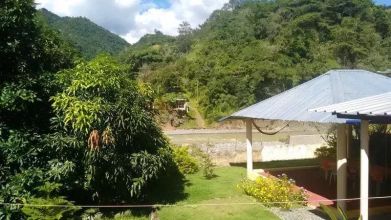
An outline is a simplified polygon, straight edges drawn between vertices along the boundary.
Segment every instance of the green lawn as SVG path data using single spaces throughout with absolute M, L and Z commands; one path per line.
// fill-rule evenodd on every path
M 202 172 L 186 176 L 185 180 L 178 181 L 168 175 L 160 181 L 158 185 L 152 188 L 156 196 L 154 204 L 171 204 L 175 206 L 162 207 L 157 210 L 158 217 L 162 220 L 218 220 L 222 219 L 233 220 L 241 220 L 278 219 L 278 217 L 259 204 L 254 205 L 232 204 L 233 203 L 252 203 L 256 201 L 252 198 L 245 195 L 237 188 L 237 184 L 246 176 L 245 164 L 235 164 L 238 166 L 226 167 L 217 167 L 215 170 L 216 177 L 212 179 L 206 179 L 202 176 Z M 304 159 L 302 160 L 277 161 L 265 162 L 261 162 L 253 165 L 257 168 L 268 168 L 289 167 L 319 165 L 318 159 Z M 141 212 L 139 216 L 126 216 L 116 219 L 131 220 L 148 220 L 148 212 Z
M 187 196 L 185 200 L 175 203 L 180 206 L 174 207 L 163 207 L 158 212 L 159 218 L 163 220 L 169 220 L 173 219 L 178 220 L 186 220 L 190 219 L 199 220 L 209 220 L 226 219 L 230 220 L 239 219 L 247 220 L 258 219 L 279 219 L 276 216 L 260 205 L 226 205 L 212 206 L 208 205 L 202 206 L 197 206 L 197 204 L 216 204 L 239 203 L 255 202 L 253 199 L 245 195 L 237 189 L 236 185 L 245 175 L 246 170 L 240 167 L 220 167 L 215 169 L 217 177 L 209 180 L 206 179 L 199 173 L 187 176 L 188 183 L 187 181 L 184 191 Z M 196 206 L 182 206 L 180 205 L 194 204 Z
M 254 199 L 245 195 L 236 187 L 240 180 L 246 176 L 246 169 L 239 167 L 217 167 L 215 170 L 216 177 L 208 180 L 203 177 L 201 172 L 186 176 L 184 183 L 180 184 L 182 188 L 176 186 L 178 182 L 169 177 L 163 179 L 154 189 L 158 193 L 155 203 L 164 204 L 171 204 L 175 206 L 161 207 L 157 210 L 157 214 L 160 220 L 252 220 L 274 220 L 279 218 L 272 213 L 266 208 L 259 204 L 231 204 L 234 203 L 255 203 Z M 135 214 L 140 211 L 139 215 L 125 215 L 115 219 L 128 220 L 145 220 L 149 219 L 147 210 L 138 209 L 132 211 Z

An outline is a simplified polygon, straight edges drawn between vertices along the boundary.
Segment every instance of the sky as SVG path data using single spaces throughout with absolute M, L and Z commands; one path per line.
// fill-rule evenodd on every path
M 177 31 L 179 24 L 185 21 L 189 22 L 193 28 L 197 27 L 205 21 L 213 11 L 222 7 L 229 0 L 36 0 L 39 9 L 43 7 L 61 16 L 80 16 L 87 17 L 95 23 L 121 36 L 130 43 L 135 43 L 144 35 L 148 33 L 154 33 L 154 30 L 158 30 L 168 35 L 177 35 Z
M 35 0 L 39 8 L 45 8 L 61 16 L 80 16 L 87 17 L 95 23 L 119 35 L 130 43 L 135 43 L 144 35 L 148 33 L 154 33 L 155 30 L 159 30 L 165 34 L 174 36 L 178 34 L 177 31 L 179 24 L 185 21 L 189 22 L 193 28 L 197 27 L 204 22 L 214 10 L 222 8 L 229 0 Z M 374 0 L 378 4 L 382 4 L 391 5 L 391 0 Z

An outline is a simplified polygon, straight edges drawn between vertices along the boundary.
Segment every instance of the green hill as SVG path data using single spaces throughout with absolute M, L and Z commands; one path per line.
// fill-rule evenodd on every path
M 239 109 L 269 97 L 315 77 L 333 68 L 360 68 L 376 71 L 391 69 L 391 14 L 389 9 L 376 5 L 370 0 L 232 0 L 221 9 L 214 12 L 203 25 L 196 29 L 192 29 L 185 23 L 180 26 L 180 35 L 172 42 L 149 46 L 149 51 L 142 47 L 143 57 L 154 57 L 158 55 L 159 59 L 143 59 L 137 69 L 140 79 L 152 84 L 160 97 L 172 97 L 184 95 L 190 99 L 198 101 L 198 105 L 205 118 L 212 122 Z M 129 63 L 139 59 L 136 55 L 140 50 L 133 46 L 124 60 Z
M 177 57 L 177 50 L 175 45 L 176 41 L 175 37 L 170 36 L 166 35 L 159 31 L 155 31 L 155 34 L 147 34 L 142 37 L 138 42 L 130 46 L 124 51 L 120 55 L 121 59 L 126 63 L 131 65 L 133 72 L 137 72 L 144 67 L 149 69 L 150 68 L 154 68 L 163 64 L 164 63 L 169 63 L 174 61 L 174 57 Z M 143 74 L 138 74 L 141 76 L 148 77 Z
M 45 9 L 38 10 L 48 24 L 48 25 L 54 29 L 59 31 L 64 39 L 68 41 L 77 48 L 86 59 L 90 59 L 94 57 L 98 54 L 104 52 L 114 55 L 116 55 L 125 48 L 130 45 L 124 40 L 120 37 L 101 27 L 92 22 L 88 19 L 83 17 L 61 17 Z

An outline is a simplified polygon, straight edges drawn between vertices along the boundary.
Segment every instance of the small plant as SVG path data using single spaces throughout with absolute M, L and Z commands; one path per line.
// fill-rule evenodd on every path
M 335 159 L 336 157 L 337 138 L 335 131 L 335 129 L 331 129 L 323 139 L 324 139 L 325 143 L 326 144 L 320 147 L 321 148 L 316 149 L 314 153 L 317 158 L 322 159 Z
M 208 179 L 215 177 L 214 170 L 215 165 L 212 160 L 212 159 L 208 153 L 205 152 L 198 148 L 194 147 L 192 150 L 192 152 L 199 160 L 200 161 L 203 172 L 204 177 Z M 207 152 L 209 151 L 209 147 L 210 147 L 208 144 L 207 151 Z
M 75 216 L 73 214 L 81 208 L 74 206 L 74 204 L 67 200 L 63 196 L 59 196 L 58 192 L 62 184 L 46 182 L 45 184 L 37 188 L 38 194 L 42 197 L 34 197 L 27 199 L 26 204 L 32 204 L 30 205 L 26 205 L 22 208 L 22 212 L 30 219 L 69 219 Z M 46 205 L 54 205 L 52 206 L 44 206 Z
M 316 149 L 314 153 L 317 158 L 322 159 L 335 159 L 336 153 L 336 148 L 323 145 L 323 146 L 320 147 Z
M 102 219 L 103 214 L 100 211 L 99 213 L 99 209 L 94 208 L 90 208 L 90 209 L 85 210 L 83 214 L 81 216 L 82 220 L 98 220 Z
M 331 207 L 321 204 L 320 205 L 322 209 L 326 214 L 329 218 L 331 220 L 347 220 L 349 219 L 346 213 L 339 207 L 335 208 Z M 362 219 L 361 216 L 357 219 L 360 220 Z
M 199 170 L 199 166 L 197 163 L 197 159 L 190 154 L 189 151 L 189 147 L 183 146 L 181 147 L 172 147 L 174 160 L 179 169 L 182 174 L 191 174 L 196 172 Z
M 304 189 L 294 189 L 294 180 L 290 179 L 284 174 L 276 178 L 271 178 L 259 177 L 254 181 L 246 179 L 242 180 L 237 186 L 246 193 L 246 194 L 255 198 L 266 206 L 273 206 L 288 209 L 292 208 L 295 205 L 305 205 L 307 198 Z

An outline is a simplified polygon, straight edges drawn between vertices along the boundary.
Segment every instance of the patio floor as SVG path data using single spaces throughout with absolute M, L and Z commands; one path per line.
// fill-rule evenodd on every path
M 297 187 L 303 187 L 308 191 L 309 199 L 309 205 L 317 207 L 319 206 L 319 200 L 322 200 L 322 204 L 329 205 L 334 203 L 331 200 L 336 198 L 336 179 L 327 179 L 326 181 L 323 171 L 318 167 L 301 167 L 303 168 L 283 169 L 265 169 L 266 175 L 278 176 L 284 173 L 290 178 L 295 179 Z M 370 209 L 369 212 L 373 217 L 370 219 L 384 219 L 384 214 L 391 218 L 391 199 L 377 199 L 375 200 L 369 200 L 369 205 Z M 348 198 L 355 198 L 359 197 L 359 180 L 348 179 L 348 185 L 347 189 L 348 193 Z M 352 215 L 358 214 L 359 204 L 359 200 L 354 201 L 347 201 L 347 208 Z M 382 184 L 379 196 L 384 196 L 391 195 L 391 181 L 387 181 Z M 376 196 L 375 186 L 370 186 L 370 196 Z M 380 214 L 383 216 L 378 218 L 372 215 L 376 215 Z

